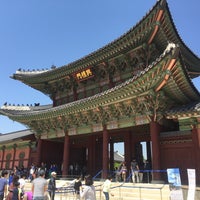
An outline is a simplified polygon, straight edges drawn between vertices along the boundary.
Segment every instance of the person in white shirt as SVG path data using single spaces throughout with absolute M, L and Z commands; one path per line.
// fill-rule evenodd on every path
M 103 185 L 103 192 L 105 196 L 105 200 L 109 200 L 109 193 L 110 193 L 112 197 L 113 196 L 115 195 L 110 192 L 111 186 L 112 178 L 110 175 L 109 175 L 107 179 L 105 181 Z
M 96 193 L 95 188 L 93 184 L 93 180 L 91 175 L 87 175 L 85 178 L 85 185 L 82 189 L 82 185 L 80 188 L 80 197 L 84 199 L 85 200 L 96 200 Z
M 26 181 L 25 183 L 25 181 L 26 175 L 24 174 L 22 174 L 20 179 L 19 180 L 21 190 L 24 191 Z

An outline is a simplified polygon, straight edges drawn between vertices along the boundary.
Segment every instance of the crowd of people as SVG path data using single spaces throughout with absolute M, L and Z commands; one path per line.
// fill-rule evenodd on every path
M 52 164 L 48 170 L 46 166 L 42 161 L 41 166 L 37 167 L 33 164 L 31 165 L 29 169 L 25 169 L 23 166 L 19 168 L 19 167 L 14 166 L 13 170 L 2 170 L 0 174 L 0 200 L 43 200 L 44 196 L 48 196 L 49 196 L 51 200 L 54 200 L 55 193 L 56 187 L 56 177 L 58 169 L 57 168 L 56 164 Z M 32 187 L 30 191 L 25 191 L 25 187 L 26 181 L 31 182 Z M 47 191 L 48 191 L 48 195 L 47 195 Z
M 26 181 L 25 182 L 26 177 L 25 173 L 20 176 L 16 174 L 10 173 L 6 170 L 2 170 L 1 174 L 0 183 L 0 200 L 33 200 L 43 200 L 45 195 L 45 192 L 48 191 L 51 198 L 53 200 L 54 200 L 56 185 L 54 185 L 55 187 L 48 188 L 48 190 L 47 189 L 47 185 L 50 187 L 50 184 L 55 184 L 55 180 L 53 183 L 50 181 L 54 179 L 56 174 L 55 172 L 51 174 L 52 176 L 47 184 L 47 179 L 45 179 L 45 171 L 41 169 L 42 170 L 39 170 L 35 176 L 32 181 L 32 186 L 31 191 L 25 191 L 25 187 Z
M 57 166 L 53 163 L 48 170 L 45 164 L 42 162 L 40 167 L 37 167 L 32 164 L 29 170 L 29 173 L 21 168 L 20 170 L 16 167 L 11 171 L 4 170 L 1 172 L 0 185 L 0 200 L 44 200 L 46 195 L 52 200 L 54 200 L 55 196 L 56 186 Z M 129 182 L 131 181 L 126 178 L 130 177 L 133 183 L 149 182 L 151 178 L 151 164 L 147 159 L 142 167 L 138 163 L 134 157 L 128 169 L 125 162 L 124 162 L 116 169 L 115 173 L 115 177 L 110 175 L 109 174 L 107 178 L 103 184 L 102 191 L 105 197 L 105 200 L 109 200 L 111 194 L 113 197 L 113 195 L 110 191 L 113 178 L 117 181 Z M 76 176 L 76 178 L 73 183 L 74 190 L 77 200 L 81 198 L 83 199 L 96 200 L 96 193 L 95 188 L 93 184 L 93 179 L 91 175 L 85 175 L 81 174 Z M 32 183 L 31 191 L 25 191 L 25 186 L 26 182 L 25 179 Z M 72 174 L 76 173 L 76 167 L 73 166 Z M 83 186 L 82 182 L 84 176 L 85 183 Z M 69 168 L 70 171 L 70 165 Z
M 48 199 L 53 200 L 55 199 L 56 183 L 56 177 L 57 173 L 53 171 L 52 173 L 51 171 L 51 177 L 47 180 L 45 177 L 46 173 L 44 169 L 39 169 L 32 178 L 31 185 L 32 185 L 31 190 L 32 191 L 26 191 L 24 190 L 25 184 L 25 177 L 23 174 L 20 178 L 18 175 L 14 174 L 11 176 L 7 170 L 3 170 L 1 173 L 0 184 L 0 200 L 44 200 Z M 74 185 L 74 189 L 76 196 L 77 200 L 81 198 L 86 200 L 96 200 L 96 193 L 95 188 L 93 184 L 93 179 L 91 175 L 86 175 L 84 180 L 85 180 L 84 188 L 82 185 L 82 176 L 79 176 L 75 181 Z
M 48 195 L 50 200 L 54 200 L 55 196 L 56 186 L 56 177 L 57 173 L 55 171 L 51 172 L 50 178 L 48 180 L 45 178 L 46 174 L 45 170 L 42 168 L 32 173 L 32 177 L 31 184 L 32 186 L 30 191 L 25 191 L 25 186 L 26 182 L 25 180 L 26 176 L 23 174 L 20 176 L 14 173 L 10 174 L 6 169 L 1 172 L 0 185 L 0 200 L 46 200 Z M 84 184 L 82 184 L 83 177 L 80 174 L 74 181 L 73 185 L 77 200 L 81 199 L 86 200 L 96 200 L 96 192 L 92 176 L 87 174 L 84 178 Z M 111 187 L 112 176 L 108 176 L 103 185 L 102 190 L 106 200 L 109 200 L 109 196 Z
M 144 163 L 141 163 L 139 164 L 136 159 L 137 158 L 133 158 L 132 160 L 129 168 L 127 167 L 125 162 L 122 162 L 120 166 L 115 168 L 115 178 L 116 182 L 124 181 L 123 182 L 131 181 L 134 183 L 150 183 L 151 181 L 151 163 L 147 160 L 146 159 Z

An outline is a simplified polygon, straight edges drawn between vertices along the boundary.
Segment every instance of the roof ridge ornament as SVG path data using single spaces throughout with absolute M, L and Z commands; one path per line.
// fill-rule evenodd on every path
M 164 55 L 169 52 L 173 49 L 174 49 L 178 46 L 174 43 L 172 42 L 169 42 L 165 50 L 164 51 L 163 55 Z

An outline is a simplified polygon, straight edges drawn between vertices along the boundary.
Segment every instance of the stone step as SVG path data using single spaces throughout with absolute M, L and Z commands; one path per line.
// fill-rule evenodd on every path
M 113 182 L 112 184 L 112 188 L 111 190 L 114 195 L 109 199 L 114 200 L 161 200 L 159 199 L 165 200 L 169 200 L 169 185 L 167 184 L 145 184 L 137 183 L 139 184 L 127 183 L 119 183 Z M 67 187 L 70 188 L 70 187 L 71 181 L 59 180 L 56 181 L 57 187 L 61 189 L 56 192 L 55 200 L 70 200 L 74 199 L 75 200 L 75 194 L 72 192 L 73 188 L 72 186 L 70 191 L 64 190 L 63 189 Z M 94 182 L 94 183 L 96 190 L 96 194 L 97 200 L 105 200 L 104 195 L 102 192 L 102 186 L 103 182 Z M 27 182 L 25 187 L 25 191 L 31 191 L 31 183 Z

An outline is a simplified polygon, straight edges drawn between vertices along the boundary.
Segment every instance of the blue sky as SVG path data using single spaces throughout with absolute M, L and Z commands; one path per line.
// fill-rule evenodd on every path
M 50 99 L 39 92 L 9 77 L 19 68 L 27 70 L 49 68 L 53 65 L 60 66 L 67 64 L 88 54 L 98 49 L 117 38 L 126 32 L 140 20 L 152 7 L 156 2 L 156 0 L 140 1 L 142 0 L 103 0 L 99 1 L 95 0 L 28 0 L 20 0 L 16 1 L 4 0 L 0 0 L 0 6 L 0 67 L 1 71 L 0 76 L 0 107 L 6 102 L 13 104 L 33 104 L 38 101 L 42 105 L 51 103 Z M 200 14 L 200 4 L 199 0 L 182 1 L 183 0 L 168 0 L 173 19 L 180 36 L 185 43 L 196 55 L 200 56 L 200 28 L 199 24 Z M 26 129 L 26 127 L 3 116 L 0 116 L 0 133 L 7 133 Z M 200 89 L 200 77 L 193 82 Z

